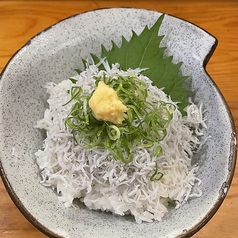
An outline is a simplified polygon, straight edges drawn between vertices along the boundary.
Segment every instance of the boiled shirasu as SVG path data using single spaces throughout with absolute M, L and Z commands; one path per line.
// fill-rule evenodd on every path
M 65 127 L 65 120 L 74 102 L 64 105 L 70 98 L 69 90 L 74 84 L 69 80 L 65 80 L 58 84 L 48 83 L 46 87 L 49 97 L 48 102 L 49 106 L 45 111 L 43 119 L 37 122 L 36 128 L 45 129 L 47 135 L 42 149 L 36 152 L 36 156 L 42 179 L 41 183 L 54 189 L 63 203 L 68 207 L 72 206 L 74 198 L 78 198 L 90 209 L 99 209 L 103 211 L 110 211 L 119 215 L 132 214 L 138 224 L 144 221 L 150 222 L 154 220 L 161 221 L 171 202 L 175 203 L 177 208 L 191 197 L 202 196 L 198 186 L 194 189 L 195 183 L 200 184 L 201 180 L 196 177 L 199 166 L 191 164 L 193 155 L 201 146 L 202 128 L 206 127 L 203 117 L 202 106 L 198 107 L 193 102 L 186 108 L 187 116 L 183 117 L 174 102 L 160 89 L 152 85 L 150 80 L 142 75 L 138 69 L 125 72 L 118 69 L 116 63 L 111 69 L 108 65 L 106 74 L 111 75 L 117 73 L 122 75 L 135 74 L 148 84 L 148 100 L 155 102 L 161 100 L 171 103 L 175 106 L 172 119 L 167 129 L 167 135 L 160 143 L 163 153 L 159 158 L 154 157 L 151 149 L 138 147 L 133 154 L 133 161 L 127 165 L 120 161 L 116 161 L 107 150 L 97 148 L 89 150 L 82 148 L 75 144 L 70 130 Z M 90 93 L 96 85 L 93 76 L 101 76 L 106 71 L 100 71 L 96 65 L 91 65 L 82 73 L 74 77 L 77 81 L 76 85 L 81 86 L 85 92 Z M 149 181 L 154 172 L 156 163 L 163 176 L 159 181 Z

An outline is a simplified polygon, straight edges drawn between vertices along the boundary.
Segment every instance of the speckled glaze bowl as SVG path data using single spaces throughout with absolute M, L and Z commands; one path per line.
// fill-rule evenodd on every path
M 200 197 L 189 201 L 180 208 L 169 213 L 162 222 L 137 224 L 132 220 L 102 212 L 89 210 L 83 207 L 66 208 L 60 203 L 52 190 L 41 185 L 39 173 L 34 154 L 42 145 L 45 135 L 33 128 L 37 120 L 42 118 L 47 105 L 46 101 L 47 97 L 46 92 L 43 86 L 50 81 L 59 82 L 74 74 L 74 69 L 81 66 L 80 57 L 87 58 L 90 53 L 99 54 L 101 43 L 109 48 L 112 40 L 119 44 L 123 34 L 129 40 L 132 28 L 137 34 L 141 32 L 145 25 L 152 26 L 161 13 L 144 9 L 117 8 L 96 10 L 73 16 L 48 28 L 31 39 L 13 56 L 2 72 L 0 84 L 0 155 L 1 159 L 0 168 L 3 181 L 13 201 L 27 219 L 40 230 L 50 237 L 116 238 L 136 238 L 189 237 L 203 227 L 215 213 L 224 199 L 230 186 L 234 171 L 236 156 L 236 137 L 232 117 L 225 101 L 215 84 L 206 72 L 205 67 L 217 44 L 217 40 L 212 36 L 202 29 L 188 22 L 166 14 L 159 33 L 165 35 L 162 44 L 167 47 L 165 54 L 174 56 L 174 62 L 183 61 L 182 74 L 191 76 L 186 85 L 194 92 L 193 98 L 194 102 L 202 102 L 206 111 L 207 125 L 208 129 L 204 131 L 205 136 L 211 136 L 197 158 L 201 167 L 198 177 L 202 179 L 201 189 L 204 194 Z M 201 154 L 205 155 L 206 160 L 199 160 Z

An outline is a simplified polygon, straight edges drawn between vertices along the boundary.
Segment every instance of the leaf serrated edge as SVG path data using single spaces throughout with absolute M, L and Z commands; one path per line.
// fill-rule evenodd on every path
M 176 66 L 175 71 L 179 72 L 182 62 L 177 63 L 173 63 L 173 56 L 163 57 L 164 56 L 164 52 L 166 49 L 166 47 L 159 47 L 161 42 L 164 37 L 164 35 L 158 35 L 159 30 L 164 18 L 165 14 L 162 14 L 158 19 L 153 25 L 150 29 L 147 25 L 146 25 L 141 33 L 138 35 L 136 33 L 133 29 L 132 31 L 132 35 L 131 39 L 130 40 L 126 40 L 126 39 L 123 35 L 122 38 L 121 44 L 125 43 L 129 44 L 130 48 L 134 41 L 134 37 L 133 36 L 139 36 L 147 31 L 152 31 L 152 35 L 156 34 L 158 38 L 158 46 L 160 49 L 162 53 L 162 57 L 165 63 L 166 61 Z M 187 90 L 181 86 L 181 90 L 177 90 L 175 94 L 174 95 L 178 94 L 178 92 L 182 92 L 182 95 L 180 95 L 180 103 L 179 108 L 182 114 L 186 113 L 183 110 L 186 106 L 190 104 L 186 99 L 191 92 L 191 91 Z M 111 41 L 112 45 L 111 49 L 107 50 L 105 46 L 101 44 L 101 59 L 104 55 L 106 57 L 109 52 L 113 51 L 113 49 L 118 49 L 122 46 L 119 47 L 114 41 Z M 176 84 L 179 83 L 183 84 L 188 77 L 186 76 L 181 76 L 177 74 L 176 73 L 177 77 Z M 94 61 L 99 62 L 99 58 L 95 55 L 91 54 L 91 58 L 92 57 Z M 176 97 L 172 97 L 174 96 L 170 93 L 174 91 L 173 90 L 169 91 L 171 92 L 166 93 L 171 96 L 171 99 L 176 101 Z M 82 59 L 84 67 L 84 71 L 86 68 L 86 60 Z M 154 83 L 152 79 L 151 79 L 154 85 L 158 87 L 160 87 L 159 83 Z M 110 66 L 116 62 L 108 62 Z M 126 61 L 126 69 L 128 69 L 128 64 Z M 163 75 L 160 80 L 158 82 L 162 81 Z M 141 62 L 140 64 L 138 67 L 141 67 Z M 80 70 L 78 70 L 78 72 L 83 72 Z M 101 68 L 105 69 L 102 65 Z M 143 75 L 147 76 L 146 73 Z M 153 72 L 152 74 L 149 75 L 153 75 Z M 154 72 L 155 73 L 156 69 Z

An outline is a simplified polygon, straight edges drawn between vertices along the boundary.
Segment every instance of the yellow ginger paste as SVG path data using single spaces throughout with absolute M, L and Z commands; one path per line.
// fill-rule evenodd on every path
M 116 92 L 114 89 L 107 85 L 102 81 L 98 82 L 98 86 L 91 97 L 89 101 L 89 105 L 92 110 L 95 117 L 99 120 L 109 121 L 115 124 L 121 124 L 124 119 L 124 114 L 127 110 L 127 107 L 122 103 L 118 97 Z

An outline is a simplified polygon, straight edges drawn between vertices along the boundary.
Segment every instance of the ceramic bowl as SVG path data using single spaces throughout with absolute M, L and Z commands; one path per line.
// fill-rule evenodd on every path
M 224 199 L 230 186 L 234 171 L 236 156 L 236 138 L 233 120 L 223 96 L 213 81 L 206 72 L 205 67 L 217 44 L 216 38 L 197 26 L 186 21 L 166 14 L 159 33 L 165 36 L 161 44 L 167 47 L 165 54 L 174 56 L 174 62 L 183 61 L 182 74 L 191 76 L 186 85 L 193 91 L 193 101 L 202 102 L 206 111 L 207 125 L 208 129 L 204 131 L 205 136 L 211 136 L 198 156 L 205 155 L 205 159 L 201 162 L 198 177 L 204 180 L 200 186 L 204 195 L 189 201 L 181 207 L 170 212 L 162 222 L 144 223 L 138 224 L 130 220 L 107 213 L 96 211 L 92 211 L 84 207 L 65 208 L 57 198 L 55 193 L 50 189 L 42 186 L 34 153 L 41 148 L 45 135 L 33 127 L 38 120 L 42 118 L 47 105 L 47 95 L 43 86 L 50 81 L 59 82 L 74 74 L 74 69 L 81 66 L 80 58 L 87 58 L 89 53 L 100 54 L 100 44 L 110 48 L 112 40 L 119 45 L 123 34 L 129 40 L 132 30 L 139 34 L 146 25 L 152 26 L 161 13 L 144 9 L 124 8 L 116 8 L 112 9 L 99 9 L 70 17 L 48 28 L 31 39 L 13 56 L 4 69 L 1 75 L 0 90 L 0 150 L 1 162 L 0 166 L 2 178 L 7 190 L 17 207 L 30 222 L 49 237 L 63 237 L 106 238 L 111 237 L 120 238 L 125 237 L 129 238 L 182 237 L 189 237 L 203 227 L 215 213 Z

